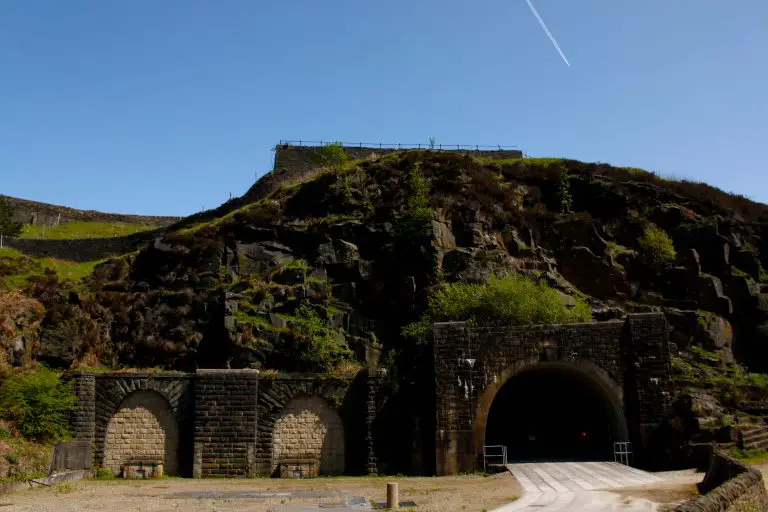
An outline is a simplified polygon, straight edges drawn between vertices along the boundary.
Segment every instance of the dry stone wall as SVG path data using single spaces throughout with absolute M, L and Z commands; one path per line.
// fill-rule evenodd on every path
M 44 239 L 4 238 L 3 245 L 12 248 L 32 257 L 47 257 L 82 262 L 95 261 L 133 252 L 165 234 L 166 228 L 160 228 L 155 230 L 146 231 L 119 237 L 80 239 Z
M 739 461 L 717 450 L 713 450 L 710 466 L 703 481 L 699 486 L 699 490 L 703 495 L 675 507 L 672 512 L 751 512 L 768 510 L 768 493 L 761 472 L 754 468 L 750 468 Z

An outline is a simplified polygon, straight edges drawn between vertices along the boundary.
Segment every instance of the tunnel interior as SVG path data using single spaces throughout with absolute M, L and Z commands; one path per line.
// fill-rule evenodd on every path
M 626 440 L 626 424 L 623 420 L 623 414 L 615 400 L 599 382 L 597 377 L 579 369 L 557 365 L 543 365 L 528 369 L 514 376 L 502 386 L 493 400 L 486 425 L 485 445 L 506 445 L 509 461 L 524 461 L 607 460 L 613 458 L 613 442 Z

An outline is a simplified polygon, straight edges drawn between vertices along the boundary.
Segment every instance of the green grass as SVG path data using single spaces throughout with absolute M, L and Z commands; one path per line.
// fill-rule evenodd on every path
M 560 164 L 564 162 L 565 158 L 512 158 L 500 159 L 489 157 L 472 157 L 476 162 L 484 164 L 510 165 L 513 164 L 523 164 L 532 167 L 538 167 L 547 168 L 551 166 Z
M 752 464 L 758 464 L 768 462 L 768 452 L 762 449 L 756 449 L 744 450 L 735 448 L 730 451 L 730 455 L 744 462 Z
M 16 272 L 0 276 L 0 280 L 8 289 L 15 290 L 27 285 L 30 279 L 43 276 L 45 269 L 54 270 L 61 278 L 77 282 L 91 274 L 96 266 L 106 260 L 86 262 L 78 262 L 49 258 L 33 258 L 25 255 L 15 249 L 4 248 L 0 250 L 0 269 L 4 263 L 9 265 Z
M 25 225 L 21 236 L 22 238 L 43 239 L 72 239 L 95 238 L 107 238 L 119 236 L 124 236 L 154 229 L 157 226 L 124 223 L 92 222 L 87 222 L 69 222 L 52 227 Z

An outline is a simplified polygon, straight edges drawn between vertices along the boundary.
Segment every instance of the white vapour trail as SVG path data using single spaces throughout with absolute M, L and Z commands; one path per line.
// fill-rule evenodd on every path
M 570 63 L 561 49 L 554 37 L 549 30 L 543 20 L 534 6 L 530 0 L 526 0 L 527 3 L 534 15 L 537 19 L 543 29 L 566 64 L 570 67 Z

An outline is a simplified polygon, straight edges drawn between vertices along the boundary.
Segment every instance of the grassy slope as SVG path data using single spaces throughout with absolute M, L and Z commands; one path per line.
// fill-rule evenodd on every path
M 157 226 L 112 222 L 70 222 L 54 227 L 50 227 L 26 225 L 22 234 L 22 238 L 45 239 L 73 239 L 96 238 L 106 238 L 118 236 L 124 236 L 154 229 Z
M 13 249 L 4 248 L 0 250 L 0 288 L 5 288 L 11 290 L 19 289 L 27 284 L 29 279 L 44 274 L 45 269 L 55 270 L 60 277 L 74 281 L 78 281 L 91 274 L 93 270 L 101 261 L 85 262 L 76 262 L 51 258 L 31 258 Z

